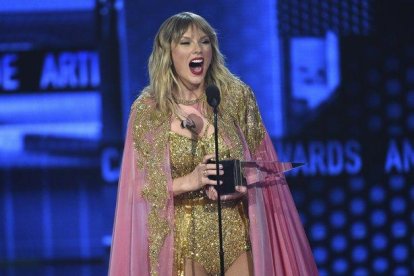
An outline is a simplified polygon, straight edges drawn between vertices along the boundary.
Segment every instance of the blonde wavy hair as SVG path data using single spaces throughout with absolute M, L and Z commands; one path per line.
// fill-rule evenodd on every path
M 166 114 L 171 113 L 177 114 L 178 106 L 173 98 L 172 91 L 175 89 L 180 89 L 175 72 L 171 55 L 171 43 L 178 43 L 183 34 L 187 31 L 189 27 L 195 27 L 202 31 L 209 37 L 212 49 L 212 58 L 210 66 L 206 73 L 205 82 L 206 87 L 209 85 L 214 84 L 218 87 L 221 93 L 221 97 L 225 98 L 230 85 L 240 83 L 239 79 L 228 70 L 225 64 L 224 57 L 219 49 L 217 35 L 215 31 L 207 21 L 202 17 L 196 14 L 189 12 L 181 12 L 170 17 L 161 25 L 154 40 L 152 52 L 149 58 L 148 67 L 149 70 L 150 84 L 142 91 L 151 94 L 155 100 L 157 109 Z

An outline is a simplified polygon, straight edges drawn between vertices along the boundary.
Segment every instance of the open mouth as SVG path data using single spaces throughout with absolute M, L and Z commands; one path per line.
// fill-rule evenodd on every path
M 190 71 L 194 74 L 197 75 L 201 75 L 203 72 L 203 67 L 204 59 L 202 58 L 196 58 L 192 60 L 191 60 L 189 64 Z

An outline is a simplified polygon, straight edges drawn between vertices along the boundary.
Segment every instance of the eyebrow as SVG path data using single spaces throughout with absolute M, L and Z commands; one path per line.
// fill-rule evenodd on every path
M 180 40 L 183 39 L 193 39 L 190 37 L 186 36 L 182 36 L 180 39 Z M 200 40 L 207 38 L 211 39 L 210 38 L 208 35 L 205 35 L 201 37 Z

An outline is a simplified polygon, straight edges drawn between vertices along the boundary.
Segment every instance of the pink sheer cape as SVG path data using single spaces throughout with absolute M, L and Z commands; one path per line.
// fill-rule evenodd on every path
M 149 252 L 147 220 L 150 208 L 148 202 L 141 196 L 141 191 L 146 184 L 145 171 L 137 168 L 137 153 L 134 147 L 133 133 L 136 110 L 133 110 L 129 118 L 120 174 L 113 232 L 109 268 L 109 275 L 118 276 L 132 276 L 151 275 Z M 173 267 L 173 234 L 171 233 L 165 240 L 159 256 L 159 260 L 158 275 L 172 275 Z M 171 198 L 168 202 L 166 217 L 173 218 L 173 197 L 171 192 Z M 165 153 L 167 157 L 165 167 L 166 171 L 170 171 L 169 164 L 169 151 L 167 146 Z M 168 176 L 168 190 L 172 192 L 172 179 Z
M 318 275 L 318 273 L 314 258 L 287 183 L 283 175 L 279 177 L 273 177 L 265 183 L 248 183 L 248 205 L 250 224 L 250 236 L 252 247 L 253 258 L 255 275 Z M 251 157 L 245 143 L 245 156 L 246 160 L 278 161 L 278 158 L 267 132 L 264 139 Z
M 318 275 L 317 268 L 309 244 L 284 176 L 264 185 L 257 185 L 258 183 L 249 183 L 248 195 L 250 227 L 250 236 L 252 248 L 255 276 L 268 275 Z M 134 120 L 136 112 L 132 111 L 129 119 L 119 184 L 110 260 L 109 275 L 116 276 L 151 275 L 148 244 L 148 235 L 147 220 L 150 207 L 147 201 L 140 196 L 140 192 L 146 184 L 145 172 L 137 167 L 137 152 L 134 147 L 133 134 Z M 158 269 L 151 274 L 166 275 L 173 275 L 173 232 L 167 236 L 159 254 Z M 243 140 L 246 160 L 278 160 L 275 150 L 267 133 L 265 137 L 255 152 L 250 155 L 246 141 Z M 166 215 L 170 219 L 169 223 L 173 226 L 173 209 L 172 180 L 170 174 L 167 178 L 170 197 L 167 202 Z M 170 172 L 168 144 L 165 147 L 164 172 Z

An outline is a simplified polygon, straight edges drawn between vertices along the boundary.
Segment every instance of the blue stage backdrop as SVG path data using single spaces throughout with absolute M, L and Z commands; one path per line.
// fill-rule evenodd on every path
M 0 221 L 0 275 L 106 275 L 125 125 L 131 104 L 148 81 L 147 62 L 156 30 L 166 18 L 180 11 L 191 11 L 201 14 L 217 29 L 221 47 L 230 69 L 254 89 L 266 125 L 282 160 L 303 162 L 307 165 L 288 173 L 288 180 L 318 265 L 321 275 L 413 275 L 414 241 L 413 232 L 414 172 L 414 31 L 410 28 L 414 5 L 411 1 L 346 0 L 342 1 L 315 0 L 203 1 L 160 1 L 113 0 L 41 1 L 0 2 Z

